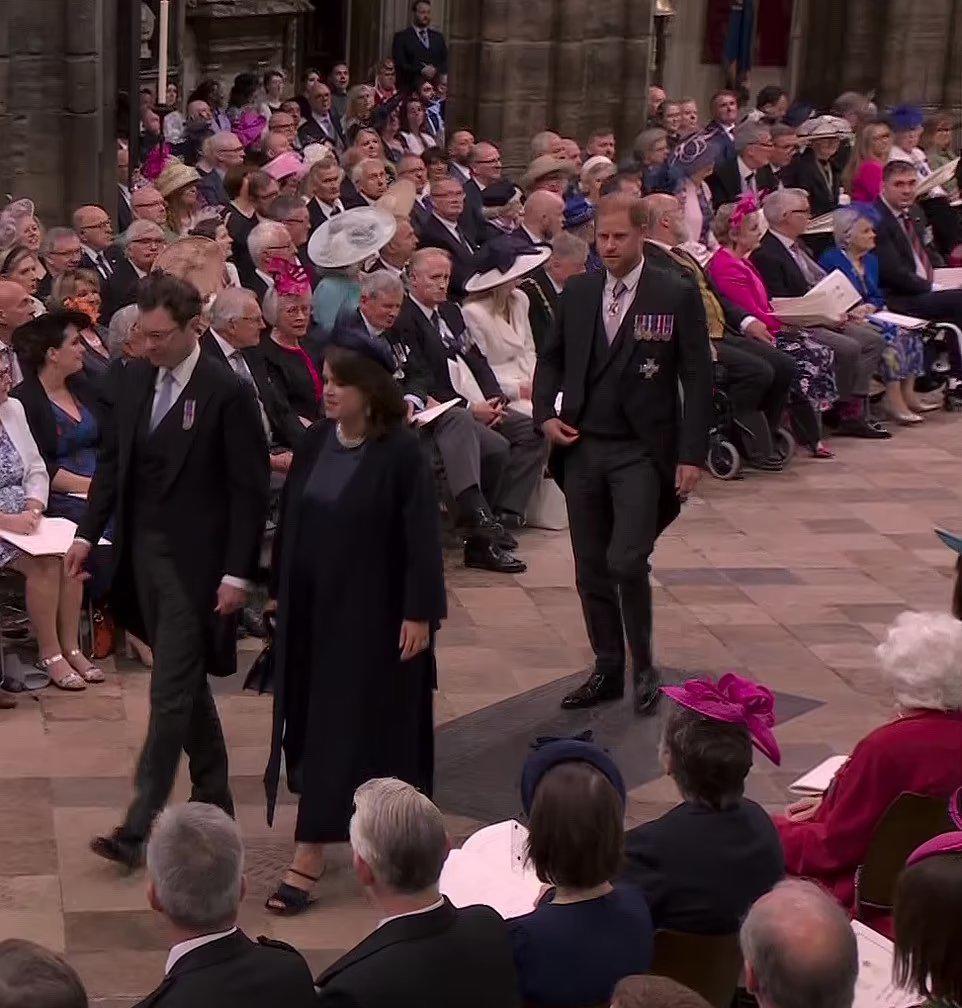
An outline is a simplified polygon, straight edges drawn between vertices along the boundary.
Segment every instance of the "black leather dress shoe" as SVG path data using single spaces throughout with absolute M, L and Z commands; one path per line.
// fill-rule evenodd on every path
M 633 672 L 634 689 L 633 694 L 633 706 L 635 714 L 641 716 L 649 716 L 655 713 L 661 700 L 661 681 L 658 671 L 654 668 L 648 668 L 639 673 Z
M 465 542 L 464 553 L 464 563 L 466 567 L 493 571 L 498 573 L 513 574 L 521 574 L 527 570 L 526 564 L 502 548 L 495 542 L 483 536 L 472 536 Z
M 505 535 L 505 530 L 486 507 L 478 507 L 466 516 L 462 524 L 474 535 L 486 537 L 497 541 Z
M 589 708 L 604 702 L 620 699 L 624 696 L 624 679 L 622 675 L 592 671 L 587 681 L 562 699 L 561 706 L 565 709 L 580 709 Z
M 494 543 L 503 550 L 512 551 L 518 548 L 518 540 L 509 532 L 505 530 L 498 536 L 494 538 Z
M 880 425 L 859 418 L 844 419 L 835 431 L 835 435 L 868 439 L 887 439 L 891 437 L 891 433 Z
M 143 843 L 132 840 L 123 834 L 122 830 L 118 828 L 109 836 L 99 836 L 90 841 L 90 849 L 98 856 L 122 865 L 131 871 L 141 866 L 144 861 Z
M 784 465 L 781 460 L 772 458 L 754 460 L 750 459 L 745 459 L 744 464 L 746 468 L 766 472 L 779 472 L 783 471 Z
M 517 531 L 523 529 L 526 524 L 524 517 L 513 512 L 500 510 L 495 512 L 495 516 L 500 524 L 507 530 L 512 531 Z

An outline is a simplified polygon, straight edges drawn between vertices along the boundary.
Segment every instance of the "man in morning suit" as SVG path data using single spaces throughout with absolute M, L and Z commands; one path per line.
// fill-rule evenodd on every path
M 119 619 L 153 648 L 149 722 L 134 778 L 134 796 L 122 824 L 110 836 L 96 838 L 91 845 L 96 854 L 131 867 L 138 864 L 153 820 L 170 796 L 182 750 L 188 754 L 193 800 L 213 803 L 232 813 L 226 748 L 207 676 L 232 674 L 236 667 L 236 614 L 244 603 L 250 579 L 256 571 L 268 497 L 267 443 L 254 395 L 239 378 L 201 352 L 198 342 L 202 298 L 191 284 L 160 272 L 143 279 L 138 293 L 139 329 L 147 359 L 130 361 L 113 391 L 112 423 L 106 428 L 84 518 L 65 560 L 67 573 L 78 577 L 112 515 L 117 562 L 112 595 Z
M 164 918 L 166 929 L 175 937 L 166 962 L 164 981 L 135 1008 L 199 1008 L 262 1008 L 268 1004 L 288 1008 L 313 1008 L 316 1001 L 310 969 L 297 950 L 282 942 L 259 938 L 255 943 L 237 927 L 238 908 L 245 891 L 244 852 L 239 827 L 221 808 L 199 802 L 167 807 L 158 817 L 146 848 L 147 898 L 152 909 Z
M 578 589 L 596 662 L 586 682 L 561 701 L 566 708 L 588 707 L 624 695 L 625 635 L 632 660 L 635 712 L 648 715 L 658 704 L 660 679 L 652 661 L 652 606 L 648 561 L 658 535 L 676 516 L 697 482 L 708 451 L 712 373 L 705 313 L 694 281 L 655 266 L 644 258 L 644 212 L 637 200 L 615 194 L 602 198 L 597 207 L 596 244 L 606 272 L 570 278 L 562 293 L 555 328 L 539 358 L 534 380 L 533 417 L 553 446 L 549 465 L 566 497 Z M 560 416 L 555 407 L 559 392 L 563 392 Z M 683 390 L 684 410 L 678 396 L 679 381 Z
M 561 294 L 568 278 L 585 273 L 588 247 L 584 240 L 568 232 L 561 232 L 551 240 L 552 253 L 547 263 L 522 280 L 518 287 L 528 296 L 529 306 L 528 315 L 537 354 L 541 353 L 554 326 Z
M 725 204 L 737 202 L 742 192 L 751 191 L 756 193 L 773 191 L 779 186 L 770 166 L 773 145 L 770 128 L 766 125 L 754 122 L 745 122 L 735 128 L 733 140 L 735 155 L 718 163 L 708 180 L 714 207 L 718 208 Z
M 298 130 L 298 139 L 303 148 L 315 142 L 329 145 L 339 157 L 344 151 L 346 144 L 339 118 L 333 110 L 331 90 L 326 83 L 318 82 L 308 89 L 307 98 L 310 108 L 310 114 Z
M 354 794 L 355 810 L 349 827 L 355 874 L 384 916 L 374 931 L 315 979 L 320 1008 L 519 1008 L 520 999 L 507 924 L 487 906 L 454 907 L 439 891 L 438 882 L 449 848 L 442 816 L 429 799 L 408 784 L 393 778 L 380 778 L 363 783 Z
M 436 83 L 439 76 L 447 73 L 447 51 L 444 35 L 431 27 L 431 3 L 426 0 L 417 0 L 412 5 L 412 25 L 396 33 L 392 45 L 392 53 L 399 88 L 403 91 L 415 92 L 422 81 L 427 80 Z
M 434 247 L 446 251 L 451 259 L 451 294 L 454 299 L 460 300 L 465 296 L 464 285 L 469 276 L 474 272 L 474 260 L 477 250 L 459 225 L 465 202 L 464 191 L 460 182 L 450 176 L 431 184 L 431 197 L 434 212 L 423 223 L 418 233 L 419 248 Z
M 108 214 L 102 207 L 95 205 L 87 205 L 78 208 L 72 215 L 72 227 L 80 237 L 81 245 L 80 267 L 97 273 L 103 293 L 104 286 L 113 273 L 116 254 L 112 247 L 114 242 L 114 232 L 112 223 Z
M 123 243 L 124 254 L 115 262 L 113 272 L 102 288 L 101 322 L 106 325 L 119 309 L 136 302 L 139 281 L 149 273 L 165 244 L 164 230 L 157 224 L 146 219 L 134 219 L 124 236 Z

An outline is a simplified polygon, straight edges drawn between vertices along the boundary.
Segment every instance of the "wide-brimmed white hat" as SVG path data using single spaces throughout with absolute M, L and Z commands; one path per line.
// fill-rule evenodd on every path
M 483 293 L 515 280 L 520 279 L 542 266 L 550 258 L 551 249 L 545 246 L 533 248 L 530 252 L 519 253 L 505 271 L 495 268 L 473 274 L 465 283 L 465 291 L 470 294 Z
M 323 268 L 341 268 L 359 263 L 377 252 L 390 241 L 396 230 L 396 220 L 392 213 L 368 206 L 349 209 L 329 219 L 318 227 L 310 237 L 308 244 L 308 254 L 312 262 Z
M 853 129 L 846 119 L 830 115 L 822 115 L 806 120 L 798 126 L 797 131 L 800 140 L 827 139 L 850 139 L 853 135 Z

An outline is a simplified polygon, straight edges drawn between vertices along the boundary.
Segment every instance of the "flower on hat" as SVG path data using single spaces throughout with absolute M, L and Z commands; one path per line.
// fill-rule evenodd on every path
M 249 108 L 241 114 L 233 126 L 232 131 L 246 148 L 253 146 L 259 141 L 267 125 L 267 121 L 264 116 Z
M 144 159 L 140 170 L 142 176 L 152 182 L 159 177 L 171 158 L 171 148 L 165 142 L 155 146 Z
M 266 263 L 266 272 L 273 277 L 275 289 L 280 296 L 299 296 L 310 293 L 311 288 L 309 279 L 300 262 L 274 257 Z
M 733 231 L 739 229 L 746 218 L 760 209 L 759 195 L 754 192 L 749 191 L 742 193 L 733 210 L 730 217 L 730 225 Z

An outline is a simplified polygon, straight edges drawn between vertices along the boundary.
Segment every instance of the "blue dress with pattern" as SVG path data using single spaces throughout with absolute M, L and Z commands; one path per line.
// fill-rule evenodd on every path
M 9 514 L 18 514 L 24 511 L 26 497 L 23 486 L 24 468 L 22 458 L 4 428 L 0 424 L 0 513 Z M 0 567 L 5 566 L 12 560 L 23 555 L 21 550 L 0 538 Z
M 79 476 L 90 478 L 94 475 L 97 458 L 97 450 L 100 436 L 98 423 L 89 409 L 78 401 L 82 415 L 79 421 L 63 410 L 55 403 L 51 402 L 57 431 L 57 450 L 56 459 L 58 467 Z M 47 511 L 47 515 L 63 517 L 78 524 L 86 508 L 86 501 L 63 492 L 51 491 Z

